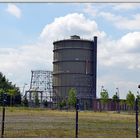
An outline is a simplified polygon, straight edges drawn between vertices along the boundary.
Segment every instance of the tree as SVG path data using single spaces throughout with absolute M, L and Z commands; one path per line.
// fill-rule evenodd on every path
M 25 107 L 28 107 L 29 105 L 29 103 L 26 97 L 24 97 L 22 102 Z
M 11 105 L 11 101 L 15 100 L 13 101 L 15 101 L 14 104 L 21 104 L 21 96 L 20 91 L 18 87 L 15 86 L 17 85 L 13 85 L 11 81 L 10 83 L 8 79 L 6 79 L 6 78 L 0 71 L 0 89 L 1 91 L 2 89 L 3 93 L 1 92 L 0 93 L 0 105 L 3 105 L 1 103 L 3 100 L 2 96 L 3 94 L 4 93 L 8 93 L 7 94 L 7 101 L 6 105 Z M 12 99 L 13 98 L 15 99 Z
M 117 113 L 121 112 L 119 110 L 119 97 L 117 93 L 117 91 L 115 95 L 114 94 L 112 98 L 114 103 L 115 103 L 116 107 L 116 110 L 119 112 Z
M 72 87 L 69 91 L 68 96 L 68 105 L 74 107 L 76 107 L 76 90 L 73 88 Z
M 66 100 L 62 100 L 61 102 L 59 102 L 60 111 L 65 105 L 66 107 Z
M 129 91 L 126 97 L 126 102 L 128 106 L 129 106 L 131 110 L 133 110 L 135 102 L 135 98 L 134 94 L 130 91 Z
M 125 103 L 126 105 L 126 100 L 122 99 L 121 98 L 120 103 L 121 110 L 126 110 Z
M 106 103 L 107 104 L 109 98 L 108 91 L 104 89 L 103 88 L 103 92 L 102 90 L 100 94 L 101 98 L 101 103 L 103 106 L 103 111 L 105 108 Z
M 16 89 L 16 95 L 14 97 L 14 105 L 20 105 L 21 103 L 21 96 L 20 91 L 18 87 L 14 88 Z
M 136 96 L 138 100 L 138 106 L 140 110 L 140 93 L 138 92 L 137 91 L 137 96 Z
M 4 90 L 2 89 L 0 89 L 0 105 L 3 105 L 3 98 Z
M 16 91 L 15 89 L 8 89 L 8 91 L 7 92 L 9 96 L 10 94 L 10 105 L 11 107 L 14 103 L 14 97 L 15 97 L 17 92 Z

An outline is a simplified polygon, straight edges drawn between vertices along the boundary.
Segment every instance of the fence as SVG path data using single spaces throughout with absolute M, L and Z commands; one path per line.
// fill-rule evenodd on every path
M 49 137 L 58 138 L 74 138 L 75 136 L 75 111 L 65 111 L 44 109 L 34 108 L 14 108 L 6 107 L 5 122 L 5 126 L 4 137 L 7 138 L 13 138 L 17 137 L 22 138 L 31 138 L 35 137 L 40 138 L 38 137 L 45 138 Z M 127 112 L 123 112 L 119 113 L 115 112 L 103 112 L 83 111 L 79 111 L 79 124 L 78 137 L 85 138 L 135 138 L 135 113 L 130 114 Z M 2 109 L 0 109 L 0 121 L 2 118 Z

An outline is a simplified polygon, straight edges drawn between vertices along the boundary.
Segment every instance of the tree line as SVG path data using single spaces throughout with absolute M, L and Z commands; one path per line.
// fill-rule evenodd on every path
M 5 97 L 6 104 L 7 106 L 11 106 L 20 105 L 21 103 L 21 94 L 19 88 L 20 87 L 18 87 L 7 79 L 6 78 L 0 71 L 0 105 L 3 105 L 3 100 Z
M 19 105 L 24 104 L 22 105 L 28 106 L 28 101 L 27 99 L 21 100 L 21 94 L 19 89 L 16 85 L 11 82 L 0 72 L 0 105 L 4 105 L 3 104 L 4 93 L 6 93 L 6 105 L 11 106 Z M 134 93 L 131 92 L 133 91 L 128 91 L 127 96 L 126 94 L 126 99 L 120 99 L 118 93 L 116 92 L 111 98 L 113 102 L 117 104 L 119 103 L 120 105 L 123 104 L 127 104 L 130 108 L 132 110 L 134 109 L 135 101 L 135 97 Z M 58 105 L 60 109 L 67 106 L 70 108 L 75 108 L 76 104 L 76 90 L 73 88 L 71 88 L 68 93 L 68 97 L 59 101 L 58 104 Z M 100 101 L 104 108 L 107 103 L 108 103 L 110 98 L 109 97 L 108 91 L 105 89 L 103 89 L 100 93 Z M 138 98 L 139 103 L 138 101 L 139 108 L 140 106 L 140 94 L 138 93 L 136 97 L 137 98 Z M 48 104 L 46 99 L 44 102 L 43 100 L 43 104 L 47 107 Z M 37 97 L 35 99 L 35 103 L 38 104 L 39 104 L 39 101 Z
M 122 105 L 126 104 L 129 108 L 129 110 L 134 110 L 135 102 L 135 97 L 134 93 L 131 93 L 133 92 L 129 90 L 126 96 L 126 99 L 120 99 L 120 98 L 117 92 L 111 97 L 113 98 L 109 98 L 109 95 L 107 90 L 105 89 L 103 89 L 100 93 L 100 99 L 99 97 L 100 102 L 103 107 L 104 108 L 101 110 L 105 110 L 105 106 L 108 104 L 109 100 L 113 101 L 114 103 L 115 105 L 116 103 L 116 111 L 118 108 L 118 113 L 119 111 L 119 106 Z M 66 106 L 71 107 L 73 107 L 74 108 L 76 104 L 76 90 L 73 88 L 71 88 L 68 93 L 68 97 L 67 99 L 63 99 L 59 101 L 58 106 L 59 104 L 60 109 Z M 140 108 L 140 94 L 138 93 L 136 97 L 137 99 L 138 97 L 138 104 Z
M 115 93 L 112 97 L 112 101 L 117 104 L 119 103 L 119 105 L 127 104 L 125 105 L 129 106 L 130 110 L 134 110 L 135 103 L 135 99 L 137 98 L 139 102 L 138 101 L 139 108 L 140 106 L 140 94 L 138 93 L 135 98 L 134 92 L 133 94 L 132 91 L 129 90 L 126 96 L 126 99 L 120 99 L 118 93 Z M 103 106 L 105 106 L 109 101 L 109 95 L 107 90 L 105 89 L 103 89 L 100 93 L 100 99 Z

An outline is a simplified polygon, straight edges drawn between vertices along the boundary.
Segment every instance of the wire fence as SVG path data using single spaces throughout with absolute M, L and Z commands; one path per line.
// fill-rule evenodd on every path
M 32 109 L 24 108 L 14 108 L 6 107 L 5 122 L 4 137 L 7 138 L 40 138 L 38 137 L 45 138 L 50 137 L 57 138 L 74 138 L 75 136 L 75 111 L 66 111 L 42 109 L 36 109 L 30 108 Z M 135 138 L 135 113 L 121 112 L 120 113 L 114 112 L 103 112 L 83 111 L 79 111 L 79 118 L 78 137 L 83 138 Z M 2 114 L 1 112 L 0 115 L 0 120 L 2 120 Z M 0 110 L 2 113 L 2 108 Z M 1 127 L 0 130 L 1 132 Z

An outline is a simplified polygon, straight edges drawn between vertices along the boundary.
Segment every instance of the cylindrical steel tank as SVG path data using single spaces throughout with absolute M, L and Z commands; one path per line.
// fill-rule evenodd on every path
M 77 96 L 81 101 L 81 106 L 83 106 L 83 108 L 91 108 L 92 106 L 92 100 L 96 98 L 96 74 L 97 54 L 97 37 L 94 37 L 94 40 L 92 40 L 80 39 L 80 37 L 76 35 L 75 35 L 68 39 L 60 40 L 53 43 L 54 44 L 54 48 L 53 53 L 54 51 L 53 70 L 53 89 L 54 95 L 58 97 L 63 99 L 68 97 L 68 93 L 71 88 L 75 88 L 76 90 Z

